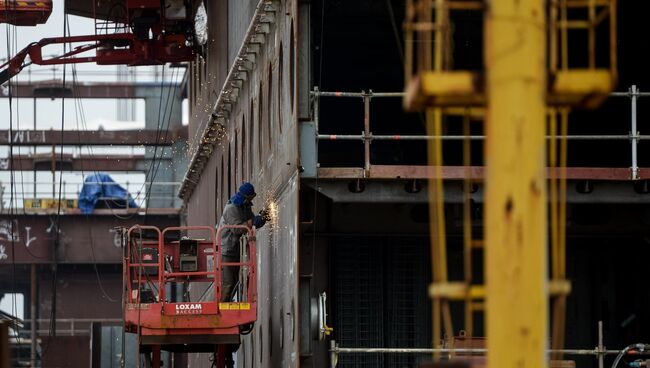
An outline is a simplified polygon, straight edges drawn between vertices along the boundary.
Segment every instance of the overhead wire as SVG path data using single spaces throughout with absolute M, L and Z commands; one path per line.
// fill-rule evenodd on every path
M 59 166 L 59 184 L 57 206 L 57 210 L 54 223 L 53 232 L 55 230 L 53 248 L 52 283 L 52 302 L 50 324 L 50 333 L 51 337 L 56 337 L 56 295 L 58 276 L 58 251 L 60 244 L 60 236 L 61 204 L 62 194 L 63 168 Z M 63 142 L 63 135 L 65 127 L 65 93 L 61 97 L 61 120 L 60 135 L 61 143 Z M 63 37 L 66 37 L 68 22 L 67 12 L 64 8 L 63 31 Z M 63 64 L 62 89 L 65 89 L 66 85 L 66 77 L 67 69 L 66 64 Z M 63 151 L 64 147 L 61 144 L 60 148 L 60 162 L 63 162 Z M 63 53 L 66 54 L 66 43 L 63 43 Z
M 13 161 L 13 116 L 12 85 L 10 80 L 8 86 L 9 122 L 9 146 L 10 170 L 10 195 L 9 208 L 10 222 L 9 229 L 10 233 L 11 261 L 11 280 L 12 314 L 17 317 L 18 314 L 16 299 L 16 272 L 15 237 L 15 215 L 13 210 L 14 202 L 14 182 Z M 11 29 L 8 23 L 6 25 L 6 46 L 7 56 L 10 57 L 12 53 L 11 46 Z M 9 2 L 7 6 L 16 6 L 15 2 Z M 17 340 L 20 341 L 19 333 L 16 333 Z
M 166 102 L 164 111 L 163 116 L 163 121 L 165 118 L 165 114 L 167 117 L 164 136 L 162 140 L 166 141 L 169 133 L 169 127 L 172 116 L 174 105 L 175 98 L 171 98 L 171 106 L 169 103 L 170 99 L 170 95 L 177 92 L 177 86 L 168 88 Z M 158 173 L 164 154 L 165 147 L 162 147 L 160 159 L 156 163 L 154 154 L 154 161 L 152 161 L 152 168 L 155 164 L 155 168 L 151 176 L 149 190 L 146 192 L 145 197 L 147 204 L 151 196 L 151 192 L 152 186 Z M 147 205 L 145 209 L 145 222 L 148 212 L 149 206 Z M 167 115 L 167 107 L 169 104 L 169 114 Z M 178 77 L 173 75 L 172 78 Z M 157 143 L 161 142 L 158 139 Z M 156 144 L 156 149 L 158 146 Z
M 99 271 L 95 253 L 94 236 L 93 238 L 92 228 L 89 217 L 87 215 L 85 218 L 89 234 L 89 239 L 92 263 L 99 289 L 105 298 L 110 302 L 117 302 L 118 300 L 110 296 L 107 292 L 103 284 L 101 276 Z M 80 113 L 83 113 L 83 107 L 82 102 L 78 95 L 77 88 L 75 88 L 77 83 L 76 67 L 73 63 L 71 67 L 73 88 L 73 93 L 75 105 L 75 119 L 77 127 L 77 135 L 80 147 L 82 145 L 80 133 L 79 120 Z M 95 163 L 94 156 L 91 146 L 88 146 L 91 162 Z M 83 160 L 81 169 L 82 177 L 85 177 L 84 163 Z M 70 34 L 69 23 L 68 21 L 68 34 Z M 91 169 L 96 173 L 98 172 L 95 168 Z M 85 126 L 83 130 L 87 130 Z M 82 120 L 85 124 L 85 120 Z

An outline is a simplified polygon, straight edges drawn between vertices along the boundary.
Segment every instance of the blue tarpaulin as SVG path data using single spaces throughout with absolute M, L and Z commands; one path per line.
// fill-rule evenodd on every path
M 79 195 L 78 206 L 83 214 L 91 214 L 98 205 L 107 206 L 110 208 L 125 208 L 127 203 L 129 208 L 137 208 L 137 205 L 128 192 L 121 186 L 115 183 L 113 179 L 108 174 L 100 172 L 90 175 L 85 178 L 83 187 Z

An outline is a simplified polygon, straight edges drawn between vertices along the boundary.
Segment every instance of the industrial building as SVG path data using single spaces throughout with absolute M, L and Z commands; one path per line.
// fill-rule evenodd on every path
M 64 32 L 66 38 L 16 47 L 0 73 L 7 89 L 2 101 L 34 101 L 34 124 L 9 115 L 0 137 L 7 154 L 0 168 L 9 173 L 0 222 L 0 295 L 20 295 L 23 310 L 6 311 L 19 339 L 12 338 L 14 366 L 71 367 L 429 367 L 449 366 L 528 367 L 644 367 L 649 346 L 650 299 L 644 289 L 649 238 L 650 164 L 643 145 L 649 81 L 644 58 L 650 51 L 645 35 L 646 2 L 606 0 L 284 0 L 100 1 L 42 1 L 93 24 L 90 36 Z M 65 129 L 65 117 L 51 130 L 36 129 L 37 104 L 48 99 L 59 101 L 144 101 L 144 128 L 125 130 Z M 224 212 L 244 181 L 254 184 L 253 214 L 268 209 L 266 226 L 243 231 L 236 298 L 224 297 L 223 277 L 222 234 Z M 140 208 L 102 197 L 89 216 L 75 203 L 81 189 L 64 191 L 60 173 L 138 172 L 144 184 L 120 183 Z M 92 61 L 99 69 L 156 64 L 162 79 L 80 82 L 68 64 Z M 0 2 L 0 19 L 20 29 L 47 22 L 46 10 Z M 55 178 L 41 196 L 14 178 L 41 170 Z M 62 147 L 145 147 L 136 154 L 67 153 Z M 61 67 L 55 80 L 25 80 L 29 63 Z M 47 44 L 87 45 L 63 50 L 64 56 L 51 58 L 39 54 Z M 93 60 L 73 59 L 90 52 Z

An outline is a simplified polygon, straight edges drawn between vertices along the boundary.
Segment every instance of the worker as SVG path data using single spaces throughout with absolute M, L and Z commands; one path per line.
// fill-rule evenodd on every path
M 225 206 L 220 220 L 219 227 L 230 225 L 244 225 L 250 228 L 261 228 L 269 219 L 269 211 L 263 208 L 258 215 L 254 215 L 252 209 L 252 200 L 256 195 L 254 187 L 250 182 L 244 182 L 239 188 L 238 192 L 232 196 Z M 242 229 L 224 228 L 221 233 L 221 250 L 223 263 L 235 263 L 240 262 L 240 239 L 246 230 Z M 222 272 L 222 302 L 229 302 L 232 298 L 234 289 L 239 279 L 239 266 L 225 266 Z

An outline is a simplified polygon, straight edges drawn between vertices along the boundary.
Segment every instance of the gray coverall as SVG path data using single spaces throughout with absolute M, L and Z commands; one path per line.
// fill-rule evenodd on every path
M 223 208 L 224 210 L 219 224 L 219 228 L 225 225 L 246 225 L 250 227 L 255 216 L 252 211 L 252 204 L 245 204 L 238 206 L 230 202 Z M 222 262 L 226 263 L 235 262 L 240 262 L 240 237 L 247 232 L 243 229 L 232 229 L 226 228 L 221 231 L 222 258 Z M 222 275 L 222 302 L 229 302 L 232 298 L 234 289 L 239 279 L 239 266 L 229 266 L 223 268 Z

